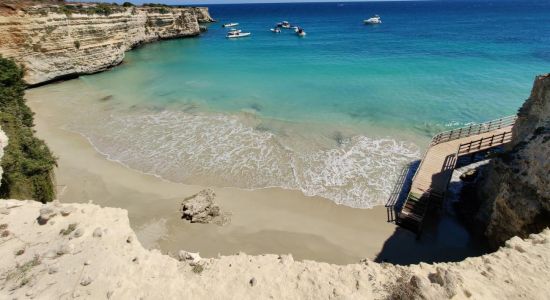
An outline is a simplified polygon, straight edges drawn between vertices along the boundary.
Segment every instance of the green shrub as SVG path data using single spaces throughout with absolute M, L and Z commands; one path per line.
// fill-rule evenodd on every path
M 125 2 L 121 5 L 124 7 L 132 7 L 135 5 L 130 2 Z
M 76 223 L 70 223 L 66 229 L 61 229 L 60 231 L 60 235 L 68 235 L 74 231 L 76 229 L 77 225 Z
M 197 264 L 193 266 L 192 271 L 197 274 L 201 274 L 204 270 L 204 267 L 202 265 L 198 264 Z
M 13 60 L 5 59 L 0 56 L 0 124 L 2 129 L 8 137 L 9 141 L 1 161 L 3 172 L 0 188 L 0 198 L 33 199 L 43 202 L 52 201 L 55 196 L 55 189 L 53 181 L 53 169 L 56 165 L 56 159 L 44 142 L 34 136 L 33 125 L 33 113 L 26 104 L 24 98 L 25 84 L 23 80 L 24 71 L 17 66 Z
M 74 41 L 74 44 L 75 48 L 80 49 L 80 41 Z

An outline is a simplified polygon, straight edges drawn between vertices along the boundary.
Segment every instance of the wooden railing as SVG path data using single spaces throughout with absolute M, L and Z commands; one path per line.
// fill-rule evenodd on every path
M 514 124 L 518 116 L 512 115 L 487 122 L 476 124 L 447 131 L 442 132 L 433 137 L 430 146 L 433 146 L 445 142 L 462 138 L 470 136 L 484 133 L 510 126 Z
M 512 132 L 508 131 L 503 133 L 498 134 L 488 137 L 486 137 L 466 143 L 460 145 L 457 152 L 457 157 L 461 155 L 467 154 L 484 150 L 504 144 L 509 143 L 512 139 Z

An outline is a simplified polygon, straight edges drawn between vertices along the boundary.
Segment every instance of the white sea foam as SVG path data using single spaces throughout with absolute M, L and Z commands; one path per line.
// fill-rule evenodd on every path
M 246 125 L 239 117 L 219 114 L 191 114 L 175 110 L 153 111 L 137 111 L 103 113 L 71 124 L 71 128 L 87 136 L 100 152 L 132 168 L 158 175 L 171 181 L 246 188 L 280 187 L 301 190 L 305 195 L 326 197 L 338 203 L 354 207 L 366 208 L 385 203 L 400 167 L 407 162 L 419 157 L 419 151 L 413 144 L 389 139 L 375 139 L 358 135 L 344 140 L 340 145 L 322 146 L 299 135 L 254 129 L 254 126 Z

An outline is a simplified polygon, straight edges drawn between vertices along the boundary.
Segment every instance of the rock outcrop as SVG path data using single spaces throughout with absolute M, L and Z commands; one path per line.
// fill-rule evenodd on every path
M 219 225 L 226 225 L 230 220 L 230 215 L 227 213 L 222 213 L 219 206 L 214 201 L 216 194 L 210 189 L 205 189 L 196 194 L 184 199 L 181 205 L 182 218 L 188 220 L 192 223 L 211 223 L 213 222 Z
M 26 70 L 25 80 L 32 86 L 58 79 L 99 72 L 121 63 L 125 52 L 141 44 L 164 39 L 196 36 L 200 34 L 199 22 L 208 22 L 212 21 L 207 8 L 127 7 L 117 6 L 106 11 L 94 8 L 94 4 L 80 4 L 69 9 L 64 5 L 47 4 L 21 7 L 14 5 L 12 10 L 5 10 L 0 16 L 0 54 L 6 57 L 13 58 L 24 66 Z
M 207 23 L 216 22 L 216 20 L 212 18 L 207 7 L 196 7 L 195 9 L 194 7 L 195 14 L 199 23 Z
M 404 267 L 384 263 L 380 264 L 367 260 L 348 265 L 335 265 L 310 261 L 294 261 L 291 255 L 271 255 L 251 256 L 244 254 L 214 258 L 201 258 L 196 254 L 182 251 L 173 258 L 156 251 L 143 248 L 130 227 L 127 211 L 119 208 L 104 208 L 91 204 L 48 204 L 48 208 L 62 212 L 67 205 L 73 212 L 65 216 L 61 213 L 55 214 L 43 226 L 36 222 L 44 205 L 35 201 L 0 200 L 0 256 L 0 299 L 53 299 L 79 297 L 86 299 L 285 299 L 516 299 L 545 299 L 550 292 L 550 229 L 524 239 L 512 238 L 497 252 L 456 263 L 421 264 Z
M 536 78 L 531 95 L 518 112 L 518 118 L 513 130 L 513 139 L 509 150 L 499 157 L 492 160 L 479 188 L 479 197 L 483 202 L 478 217 L 486 227 L 485 233 L 491 244 L 495 249 L 513 236 L 527 237 L 531 233 L 535 233 L 550 225 L 550 75 L 546 74 Z

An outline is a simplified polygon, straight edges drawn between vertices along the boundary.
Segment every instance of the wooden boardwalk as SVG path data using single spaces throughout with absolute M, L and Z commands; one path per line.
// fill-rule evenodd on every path
M 397 220 L 398 224 L 414 231 L 420 233 L 424 219 L 429 208 L 434 202 L 441 203 L 445 197 L 448 185 L 459 157 L 498 147 L 511 141 L 512 135 L 511 131 L 515 120 L 515 115 L 504 118 L 440 133 L 434 137 L 421 162 L 413 178 L 409 193 Z

